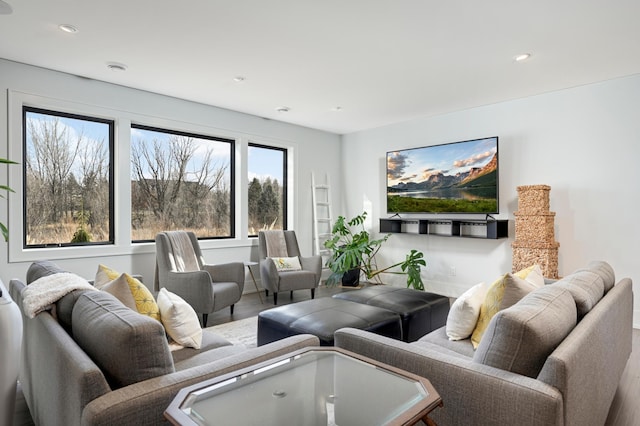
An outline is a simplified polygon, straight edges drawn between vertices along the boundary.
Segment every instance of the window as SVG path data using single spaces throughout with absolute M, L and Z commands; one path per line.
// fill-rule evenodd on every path
M 24 230 L 23 246 L 27 248 L 95 244 L 113 244 L 113 157 L 114 121 L 52 111 L 24 106 L 23 111 L 23 171 L 24 189 L 23 198 Z
M 157 232 L 169 230 L 191 230 L 200 238 L 228 238 L 234 236 L 234 196 L 233 167 L 234 140 L 225 139 L 167 130 L 132 124 L 131 135 L 131 236 L 133 242 L 153 241 Z
M 286 210 L 287 202 L 287 189 L 286 185 L 287 179 L 287 149 L 249 143 L 248 151 L 248 235 L 255 236 L 260 230 L 271 229 L 287 229 L 287 214 Z

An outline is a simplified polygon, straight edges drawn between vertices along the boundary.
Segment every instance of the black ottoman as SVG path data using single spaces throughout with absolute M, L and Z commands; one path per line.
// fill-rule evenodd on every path
M 445 325 L 450 306 L 448 297 L 411 289 L 382 285 L 378 285 L 358 290 L 334 294 L 333 298 L 355 302 L 387 309 L 397 313 L 401 316 L 403 333 L 402 340 L 409 342 L 415 341 L 432 331 Z
M 399 340 L 402 335 L 401 323 L 399 315 L 392 311 L 376 307 L 333 298 L 321 298 L 291 304 L 263 311 L 258 316 L 258 325 L 257 342 L 258 346 L 290 336 L 300 334 L 312 334 L 318 337 L 322 346 L 332 346 L 334 341 L 334 331 L 344 327 L 351 327 L 369 331 Z

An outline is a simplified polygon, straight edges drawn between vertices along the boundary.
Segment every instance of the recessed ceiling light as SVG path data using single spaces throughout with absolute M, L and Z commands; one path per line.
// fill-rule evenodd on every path
M 78 28 L 72 25 L 68 24 L 62 24 L 57 27 L 62 31 L 68 33 L 77 33 L 79 32 Z
M 276 111 L 280 113 L 286 113 L 290 111 L 290 108 L 286 106 L 281 106 L 276 108 Z
M 127 70 L 127 66 L 125 64 L 114 62 L 110 62 L 105 66 L 112 71 L 117 72 L 122 72 Z
M 0 0 L 0 15 L 8 15 L 12 13 L 12 7 L 6 2 L 2 0 Z
M 517 62 L 521 62 L 526 60 L 530 58 L 532 54 L 528 53 L 524 53 L 522 54 L 516 55 L 513 59 Z
M 245 81 L 245 77 L 241 76 L 237 76 L 233 78 L 233 81 L 237 83 L 240 83 Z

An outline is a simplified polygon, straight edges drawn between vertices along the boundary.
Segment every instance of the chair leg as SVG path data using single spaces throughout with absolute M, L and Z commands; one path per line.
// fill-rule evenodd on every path
M 277 305 L 277 292 L 274 292 L 273 295 L 274 305 Z
M 234 311 L 234 304 L 230 305 L 230 314 L 233 315 Z
M 311 290 L 311 299 L 314 299 L 315 295 L 315 290 L 313 287 Z
M 206 328 L 207 324 L 208 316 L 208 314 L 204 313 L 203 315 L 202 313 L 203 321 L 203 328 Z
M 265 294 L 267 298 L 269 294 L 269 290 L 265 289 Z
M 293 298 L 293 291 L 290 291 L 290 300 L 294 299 Z

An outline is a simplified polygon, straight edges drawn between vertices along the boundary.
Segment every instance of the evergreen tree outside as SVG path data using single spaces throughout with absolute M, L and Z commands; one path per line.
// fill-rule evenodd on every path
M 249 143 L 248 172 L 248 229 L 248 235 L 256 236 L 260 230 L 273 229 L 286 229 L 286 163 L 287 153 L 286 149 L 254 144 Z
M 251 181 L 249 185 L 248 192 L 248 209 L 249 229 L 260 229 L 258 213 L 259 213 L 258 205 L 262 192 L 262 186 L 260 182 L 256 176 Z

